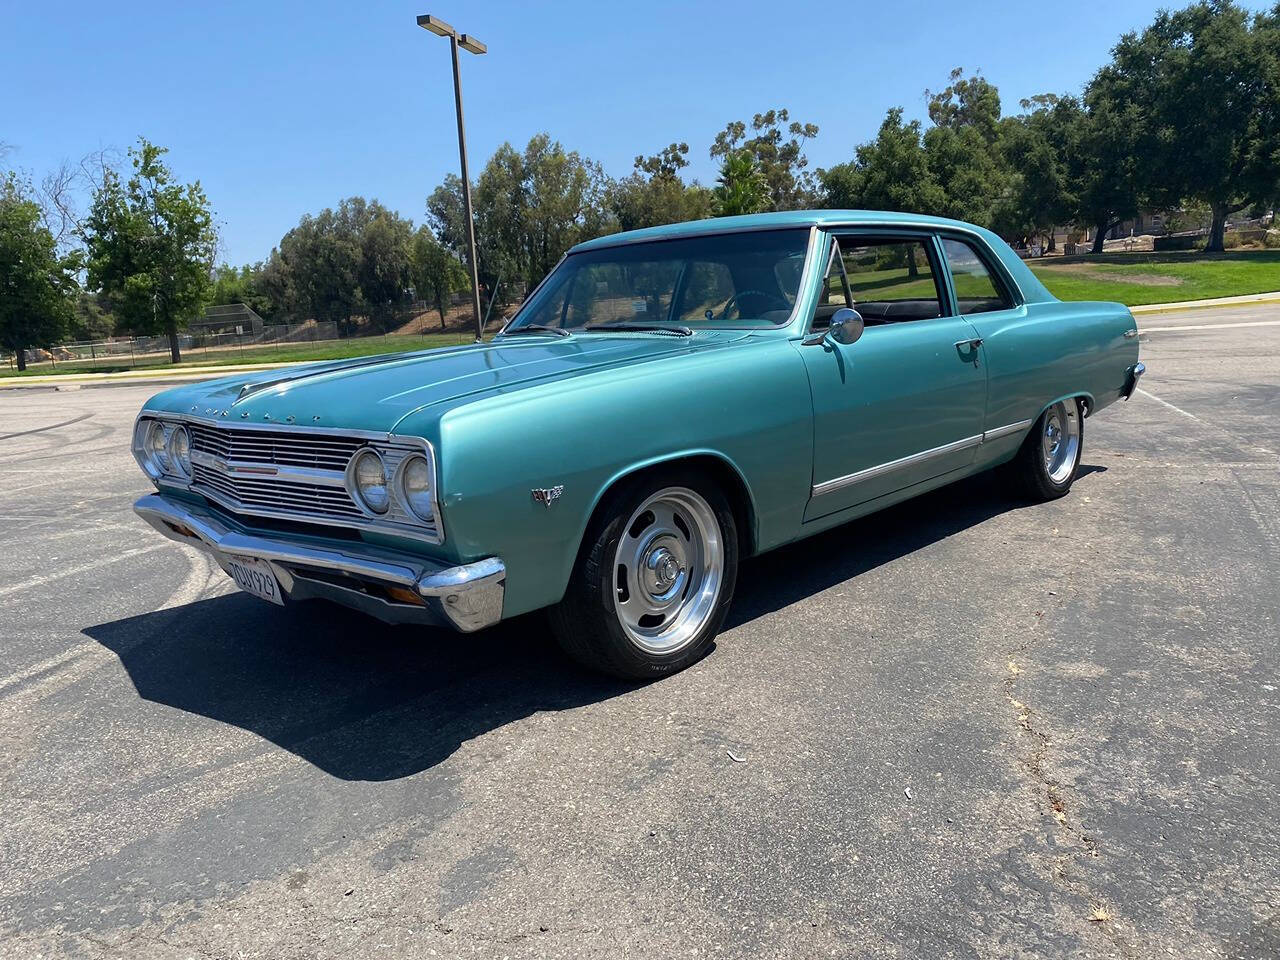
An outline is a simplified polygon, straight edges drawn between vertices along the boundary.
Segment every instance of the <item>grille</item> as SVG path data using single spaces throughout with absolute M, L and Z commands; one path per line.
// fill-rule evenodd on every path
M 188 421 L 193 454 L 191 489 L 234 513 L 358 528 L 373 528 L 439 543 L 440 521 L 425 523 L 410 513 L 393 495 L 388 513 L 376 518 L 369 517 L 352 498 L 342 481 L 350 458 L 370 441 L 345 435 L 300 431 L 248 429 Z M 404 459 L 419 449 L 409 445 L 381 442 L 375 444 L 391 477 Z M 280 475 L 258 475 L 233 469 L 238 465 L 276 466 Z
M 337 435 L 319 435 L 253 430 L 238 430 L 199 424 L 189 424 L 193 449 L 204 452 L 224 460 L 344 471 L 353 453 L 363 445 L 363 440 Z
M 193 486 L 199 491 L 212 493 L 233 509 L 256 508 L 333 518 L 362 518 L 362 512 L 353 502 L 344 488 L 318 485 L 275 479 L 253 479 L 228 476 L 198 464 L 193 464 Z

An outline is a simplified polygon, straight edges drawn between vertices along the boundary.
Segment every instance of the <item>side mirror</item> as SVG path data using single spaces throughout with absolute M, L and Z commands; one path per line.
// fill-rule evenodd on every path
M 856 310 L 849 308 L 840 308 L 832 316 L 825 336 L 834 342 L 844 345 L 850 345 L 856 342 L 862 336 L 865 326 L 863 318 Z

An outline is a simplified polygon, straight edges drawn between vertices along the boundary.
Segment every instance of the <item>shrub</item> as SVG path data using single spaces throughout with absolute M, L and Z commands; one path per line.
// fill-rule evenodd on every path
M 1153 250 L 1158 251 L 1183 251 L 1197 249 L 1200 245 L 1203 238 L 1196 235 L 1178 235 L 1176 236 L 1165 236 L 1155 237 L 1153 241 Z

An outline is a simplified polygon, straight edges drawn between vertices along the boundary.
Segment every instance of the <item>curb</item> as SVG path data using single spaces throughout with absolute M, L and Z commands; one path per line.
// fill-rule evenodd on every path
M 258 364 L 194 367 L 172 370 L 136 371 L 96 374 L 58 374 L 0 378 L 0 390 L 28 388 L 64 389 L 83 386 L 141 385 L 163 383 L 181 383 L 287 367 L 313 361 L 300 360 L 295 362 L 279 362 Z
M 1208 299 L 1199 301 L 1186 301 L 1157 304 L 1137 305 L 1129 308 L 1132 314 L 1137 315 L 1197 310 L 1237 307 L 1273 303 L 1280 304 L 1280 292 Z

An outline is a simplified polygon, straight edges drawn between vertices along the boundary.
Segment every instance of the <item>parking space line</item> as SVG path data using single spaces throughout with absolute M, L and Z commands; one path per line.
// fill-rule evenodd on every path
M 1137 392 L 1154 401 L 1178 413 L 1199 423 L 1205 423 L 1202 419 L 1154 395 L 1142 388 L 1137 388 Z
M 52 581 L 84 573 L 132 557 L 154 552 L 168 547 L 167 543 L 162 542 L 104 557 L 76 567 L 67 568 L 50 574 L 33 577 L 21 582 L 0 588 L 0 597 L 4 597 L 36 587 L 42 586 Z
M 1267 321 L 1256 321 L 1181 325 L 1157 327 L 1139 326 L 1139 333 L 1162 332 L 1174 332 L 1186 330 L 1200 330 L 1271 326 L 1280 325 L 1280 320 L 1269 320 Z

